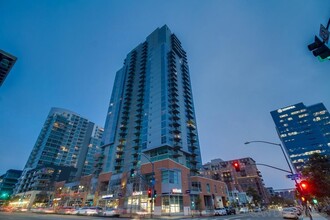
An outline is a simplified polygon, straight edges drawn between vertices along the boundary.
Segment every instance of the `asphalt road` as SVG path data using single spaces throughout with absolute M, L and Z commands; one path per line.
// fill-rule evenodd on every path
M 24 213 L 14 213 L 0 212 L 0 220 L 63 220 L 73 220 L 77 219 L 82 220 L 86 219 L 91 220 L 105 220 L 109 219 L 113 220 L 126 219 L 124 218 L 109 218 L 90 216 L 63 215 L 49 214 Z M 207 220 L 205 219 L 212 220 L 247 220 L 258 219 L 263 220 L 261 219 L 274 220 L 283 220 L 280 212 L 276 211 L 266 211 L 268 212 L 252 213 L 240 214 L 236 215 L 222 216 L 214 216 L 204 217 L 206 216 L 199 217 L 195 216 L 194 218 L 189 218 L 185 217 L 181 219 L 189 220 L 191 219 L 194 220 Z M 180 219 L 180 217 L 162 217 L 162 219 Z
M 46 214 L 28 213 L 29 212 L 24 213 L 20 213 L 12 212 L 14 213 L 4 212 L 0 212 L 0 220 L 63 220 L 75 220 L 77 219 L 82 220 L 86 219 L 91 220 L 109 220 L 109 219 L 113 220 L 120 219 L 124 219 L 122 218 L 112 218 L 106 217 L 108 218 L 103 217 L 87 216 L 67 215 Z

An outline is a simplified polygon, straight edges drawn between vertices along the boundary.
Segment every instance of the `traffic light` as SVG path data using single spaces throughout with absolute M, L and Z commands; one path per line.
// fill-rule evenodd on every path
M 318 202 L 316 198 L 312 198 L 314 199 L 312 200 L 314 204 L 318 204 Z
M 326 46 L 324 42 L 322 42 L 316 35 L 315 38 L 314 43 L 308 45 L 308 49 L 312 52 L 315 57 L 320 57 L 322 59 L 330 59 L 330 49 Z
M 157 191 L 155 189 L 154 192 L 153 197 L 156 198 L 157 196 Z
M 234 161 L 232 164 L 236 171 L 237 172 L 241 171 L 240 170 L 240 165 L 238 161 Z
M 306 180 L 302 180 L 299 184 L 301 189 L 303 192 L 307 192 L 309 189 L 309 184 Z
M 297 189 L 300 194 L 300 195 L 305 196 L 303 195 L 307 195 L 309 194 L 311 189 L 310 186 L 309 182 L 305 180 L 303 180 L 297 185 Z
M 3 199 L 7 199 L 9 196 L 10 195 L 6 192 L 4 192 L 0 194 L 0 198 Z
M 148 189 L 148 198 L 151 198 L 151 193 L 152 193 L 151 189 Z
M 135 171 L 136 170 L 132 169 L 130 171 L 130 177 L 134 177 L 135 175 Z

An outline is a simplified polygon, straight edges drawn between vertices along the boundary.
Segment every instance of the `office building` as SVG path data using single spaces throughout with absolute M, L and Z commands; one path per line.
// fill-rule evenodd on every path
M 314 153 L 319 153 L 323 155 L 330 155 L 330 116 L 328 111 L 322 103 L 314 104 L 316 105 L 306 106 L 302 103 L 298 103 L 287 107 L 281 108 L 271 112 L 271 115 L 275 124 L 278 134 L 296 171 L 301 171 L 308 160 L 310 155 Z
M 0 86 L 2 85 L 5 79 L 9 73 L 11 69 L 15 63 L 17 59 L 17 58 L 4 51 L 0 50 Z
M 269 195 L 264 185 L 261 173 L 258 169 L 255 162 L 252 158 L 248 157 L 249 158 L 242 158 L 233 160 L 225 161 L 218 159 L 210 160 L 212 161 L 205 164 L 204 163 L 201 173 L 206 177 L 225 182 L 228 188 L 230 194 L 241 195 L 241 193 L 246 192 L 251 188 L 255 190 L 259 195 L 262 199 L 261 203 L 266 204 L 269 202 Z M 238 201 L 239 205 L 246 205 L 247 199 L 243 199 Z M 233 165 L 235 163 L 239 163 L 239 171 L 237 171 Z

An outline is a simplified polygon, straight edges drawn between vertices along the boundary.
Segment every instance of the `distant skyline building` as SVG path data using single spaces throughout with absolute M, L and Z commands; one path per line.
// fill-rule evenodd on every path
M 2 85 L 5 79 L 9 73 L 11 69 L 15 63 L 17 59 L 17 58 L 2 50 L 0 50 L 0 86 Z
M 302 103 L 299 103 L 285 107 L 272 111 L 271 115 L 275 124 L 278 134 L 296 170 L 301 171 L 312 153 L 319 153 L 323 155 L 330 155 L 330 115 L 328 111 L 322 103 L 314 104 L 316 105 L 306 106 Z
M 202 164 L 193 99 L 186 53 L 183 49 L 179 40 L 165 24 L 162 28 L 158 28 L 147 37 L 145 42 L 141 43 L 128 54 L 121 69 L 117 72 L 113 88 L 106 120 L 103 141 L 106 146 L 104 150 L 105 158 L 103 166 L 103 172 L 121 173 L 140 167 L 141 153 L 145 154 L 153 161 L 170 159 L 189 168 L 195 174 Z
M 94 154 L 101 153 L 103 129 L 87 119 L 71 111 L 60 108 L 52 108 L 49 113 L 39 135 L 26 164 L 22 174 L 18 181 L 15 189 L 15 193 L 22 193 L 30 191 L 43 191 L 52 190 L 55 181 L 71 181 L 79 179 L 82 175 L 88 175 L 94 173 Z

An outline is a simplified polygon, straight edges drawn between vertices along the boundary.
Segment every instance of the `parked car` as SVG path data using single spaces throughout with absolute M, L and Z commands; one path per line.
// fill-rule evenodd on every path
M 40 213 L 46 213 L 48 214 L 55 213 L 55 211 L 53 207 L 36 207 L 38 208 L 33 208 L 32 207 L 31 212 Z
M 294 219 L 298 219 L 299 217 L 299 213 L 298 215 L 297 209 L 293 208 L 295 207 L 290 207 L 288 208 L 283 208 L 282 213 L 282 217 L 285 218 Z
M 227 215 L 227 212 L 225 208 L 215 208 L 214 210 L 214 214 L 215 216 L 219 215 L 220 216 Z
M 260 207 L 256 207 L 252 210 L 255 212 L 261 212 L 262 211 Z
M 235 215 L 236 213 L 236 212 L 235 208 L 231 207 L 225 207 L 226 209 L 227 215 L 233 215 L 231 214 Z
M 239 212 L 242 213 L 248 213 L 249 211 L 248 207 L 243 207 L 241 208 L 240 208 Z
M 101 207 L 81 207 L 83 208 L 79 208 L 76 212 L 77 215 L 99 215 L 103 211 Z
M 56 212 L 56 213 L 61 214 L 77 214 L 76 209 L 77 208 L 71 207 L 59 207 Z
M 99 214 L 99 215 L 106 216 L 119 217 L 120 215 L 120 213 L 118 209 L 110 208 L 106 207 L 108 208 L 106 208 L 100 213 Z

